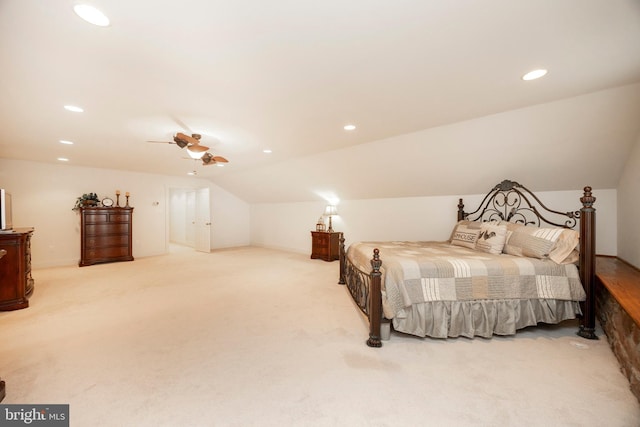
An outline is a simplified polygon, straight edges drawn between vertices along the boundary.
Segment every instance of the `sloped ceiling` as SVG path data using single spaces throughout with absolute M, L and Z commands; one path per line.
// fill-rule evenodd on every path
M 66 156 L 69 165 L 93 166 L 181 176 L 192 170 L 251 203 L 314 200 L 333 196 L 343 199 L 477 193 L 507 175 L 537 190 L 559 190 L 589 186 L 614 188 L 627 153 L 640 134 L 640 2 L 633 0 L 580 0 L 517 2 L 508 0 L 470 1 L 394 1 L 365 0 L 308 2 L 241 0 L 230 2 L 213 0 L 90 2 L 111 17 L 110 27 L 94 27 L 73 14 L 74 0 L 1 0 L 0 5 L 0 91 L 0 157 L 47 162 Z M 175 132 L 202 133 L 204 143 L 231 161 L 226 167 L 203 166 L 184 158 L 184 151 L 171 144 L 151 144 L 148 140 L 170 140 Z M 542 67 L 550 73 L 540 81 L 524 82 L 519 78 L 527 71 Z M 64 104 L 82 105 L 84 114 L 64 111 Z M 350 133 L 341 128 L 351 122 L 358 128 Z M 61 146 L 59 139 L 75 141 L 73 146 Z

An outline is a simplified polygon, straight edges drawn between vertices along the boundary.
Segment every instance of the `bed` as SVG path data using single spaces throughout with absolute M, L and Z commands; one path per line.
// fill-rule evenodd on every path
M 577 335 L 587 339 L 597 339 L 595 332 L 595 201 L 590 188 L 585 186 L 579 210 L 564 212 L 547 208 L 536 195 L 515 181 L 503 180 L 489 191 L 476 210 L 467 213 L 462 198 L 458 202 L 457 221 L 448 241 L 420 241 L 354 242 L 345 250 L 345 237 L 340 235 L 340 265 L 339 284 L 345 284 L 352 298 L 369 321 L 369 337 L 366 343 L 372 347 L 380 347 L 392 328 L 396 331 L 421 337 L 444 338 L 463 336 L 470 338 L 515 334 L 517 330 L 540 323 L 555 324 L 571 319 L 581 319 Z

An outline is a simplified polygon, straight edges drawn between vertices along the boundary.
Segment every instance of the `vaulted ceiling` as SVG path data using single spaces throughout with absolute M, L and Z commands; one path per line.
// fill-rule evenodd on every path
M 539 190 L 576 188 L 586 181 L 595 186 L 614 186 L 625 157 L 640 133 L 640 2 L 636 0 L 451 1 L 379 0 L 322 1 L 194 0 L 163 2 L 148 0 L 90 1 L 110 18 L 110 26 L 98 28 L 80 19 L 73 11 L 76 0 L 0 0 L 0 157 L 55 163 L 63 156 L 69 165 L 90 166 L 183 176 L 191 170 L 251 202 L 312 200 L 330 192 L 343 199 L 475 193 L 474 184 L 482 181 L 481 192 L 504 174 L 530 176 Z M 203 134 L 201 142 L 231 161 L 226 167 L 201 166 L 175 145 L 152 143 L 148 140 L 170 141 L 176 132 Z M 525 83 L 520 76 L 536 67 L 549 69 L 547 77 Z M 82 106 L 83 114 L 63 110 L 68 104 Z M 357 125 L 354 131 L 344 131 L 345 124 Z

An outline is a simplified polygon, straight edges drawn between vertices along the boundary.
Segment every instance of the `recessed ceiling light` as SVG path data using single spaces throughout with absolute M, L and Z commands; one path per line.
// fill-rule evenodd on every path
M 73 141 L 63 140 L 58 141 L 62 144 L 68 145 L 72 145 L 75 143 L 71 142 Z
M 263 153 L 269 154 L 272 153 L 272 150 L 270 149 L 265 149 L 264 148 Z
M 76 112 L 81 112 L 85 111 L 80 107 L 71 105 L 65 105 L 64 108 L 69 111 Z
M 92 24 L 99 26 L 105 27 L 109 25 L 110 23 L 109 19 L 101 11 L 94 7 L 89 5 L 83 4 L 79 4 L 74 6 L 74 12 L 80 17 L 84 20 Z
M 528 72 L 521 78 L 526 81 L 537 79 L 547 74 L 547 70 L 545 69 L 539 69 Z
M 68 158 L 60 157 L 56 159 L 59 161 L 64 162 L 68 162 L 69 160 Z
M 344 130 L 351 131 L 356 129 L 356 126 L 351 124 L 349 124 L 344 126 Z

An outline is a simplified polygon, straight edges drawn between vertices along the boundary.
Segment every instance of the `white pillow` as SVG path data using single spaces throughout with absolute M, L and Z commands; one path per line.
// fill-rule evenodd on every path
M 494 254 L 501 254 L 505 245 L 507 234 L 507 226 L 496 221 L 489 222 L 482 222 L 480 225 L 480 233 L 476 245 L 477 250 Z

